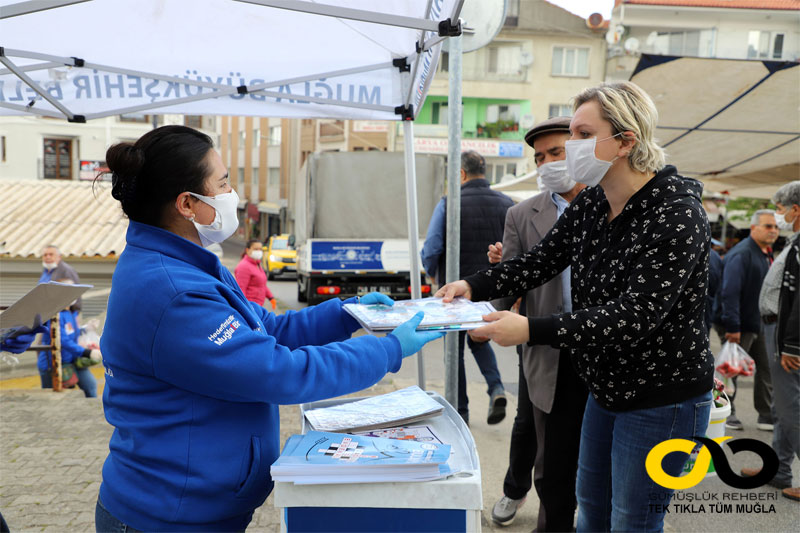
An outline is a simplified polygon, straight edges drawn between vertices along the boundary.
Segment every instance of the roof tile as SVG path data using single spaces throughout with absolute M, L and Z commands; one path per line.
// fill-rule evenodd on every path
M 43 180 L 2 180 L 3 198 L 3 208 L 0 214 L 0 257 L 39 257 L 44 246 L 50 244 L 57 245 L 64 257 L 98 257 L 109 258 L 118 256 L 124 248 L 128 221 L 123 214 L 119 204 L 110 194 L 110 183 L 98 182 L 93 188 L 91 182 Z

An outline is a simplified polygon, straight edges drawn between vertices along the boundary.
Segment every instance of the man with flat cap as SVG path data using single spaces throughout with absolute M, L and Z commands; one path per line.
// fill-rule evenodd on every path
M 533 468 L 533 482 L 540 500 L 536 531 L 573 531 L 573 519 L 576 506 L 575 485 L 582 418 L 588 391 L 573 369 L 568 353 L 543 345 L 522 345 L 517 347 L 520 363 L 518 409 L 512 430 L 509 465 L 504 482 L 504 495 L 493 507 L 492 520 L 505 526 L 511 523 L 531 486 L 531 468 Z M 503 241 L 489 247 L 488 257 L 492 263 L 511 258 L 527 251 L 543 239 L 572 200 L 576 198 L 585 185 L 576 182 L 567 174 L 565 144 L 569 137 L 570 117 L 555 117 L 539 123 L 525 135 L 525 142 L 534 148 L 541 192 L 509 209 L 505 222 Z M 534 317 L 571 311 L 570 271 L 568 267 L 562 274 L 525 294 L 519 312 Z M 508 309 L 514 301 L 510 298 L 494 302 L 498 309 Z

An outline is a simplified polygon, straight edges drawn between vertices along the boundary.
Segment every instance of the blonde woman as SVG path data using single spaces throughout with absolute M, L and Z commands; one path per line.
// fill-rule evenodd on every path
M 701 202 L 702 184 L 678 175 L 652 137 L 658 118 L 653 102 L 637 85 L 624 81 L 585 89 L 576 98 L 565 155 L 571 178 L 588 186 L 570 205 L 547 236 L 530 251 L 463 280 L 446 285 L 436 294 L 448 300 L 461 294 L 476 301 L 525 293 L 571 267 L 572 312 L 534 319 L 502 311 L 485 317 L 491 324 L 474 331 L 473 335 L 491 338 L 502 345 L 542 344 L 570 350 L 572 362 L 590 391 L 583 421 L 577 479 L 578 531 L 661 531 L 664 510 L 673 492 L 655 483 L 646 472 L 645 457 L 654 446 L 665 440 L 703 435 L 709 419 L 714 362 L 703 320 L 707 286 L 710 231 Z M 669 454 L 661 465 L 668 475 L 679 476 L 688 454 Z

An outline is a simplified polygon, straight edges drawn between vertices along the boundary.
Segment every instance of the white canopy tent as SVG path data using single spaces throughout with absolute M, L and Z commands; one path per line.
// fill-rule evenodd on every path
M 667 152 L 667 161 L 677 166 L 679 173 L 703 180 L 707 191 L 719 192 L 726 191 L 735 196 L 770 198 L 777 188 L 789 181 L 800 178 L 800 62 L 762 61 L 660 56 L 643 54 L 631 79 L 651 95 L 659 111 L 659 123 L 655 135 Z
M 423 103 L 438 62 L 442 40 L 461 33 L 459 18 L 463 0 L 324 0 L 183 0 L 0 0 L 0 64 L 0 115 L 38 115 L 78 122 L 127 113 L 172 113 L 297 118 L 327 118 L 404 121 L 406 184 L 410 256 L 419 257 L 412 122 Z M 412 297 L 421 297 L 419 263 L 411 260 Z M 419 384 L 424 387 L 421 355 L 419 361 Z

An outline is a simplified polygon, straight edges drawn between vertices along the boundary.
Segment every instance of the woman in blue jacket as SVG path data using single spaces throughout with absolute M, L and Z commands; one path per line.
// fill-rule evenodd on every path
M 78 380 L 77 384 L 87 398 L 93 398 L 97 396 L 97 381 L 89 369 L 90 365 L 100 361 L 100 351 L 82 347 L 77 341 L 80 334 L 80 329 L 74 312 L 68 308 L 59 312 L 60 337 L 61 349 L 61 363 L 74 365 Z M 52 388 L 52 357 L 50 351 L 40 351 L 38 355 L 37 364 L 39 370 L 42 388 Z M 49 321 L 47 331 L 43 333 L 42 344 L 51 344 Z M 71 279 L 61 279 L 57 282 L 73 284 Z M 78 365 L 79 360 L 87 361 L 82 365 Z
M 441 334 L 415 332 L 421 314 L 384 337 L 349 337 L 360 325 L 342 310 L 342 301 L 332 300 L 307 309 L 278 316 L 248 302 L 232 275 L 205 246 L 225 240 L 236 231 L 239 198 L 228 182 L 228 174 L 209 137 L 185 126 L 164 126 L 146 134 L 133 144 L 123 143 L 110 147 L 105 158 L 112 175 L 112 193 L 130 220 L 126 246 L 114 272 L 101 348 L 104 358 L 106 381 L 103 397 L 106 418 L 114 428 L 96 510 L 96 531 L 133 529 L 168 531 L 243 531 L 273 488 L 268 469 L 280 453 L 278 405 L 308 402 L 361 390 L 400 368 L 401 360 Z M 393 303 L 386 295 L 368 294 L 361 302 Z

